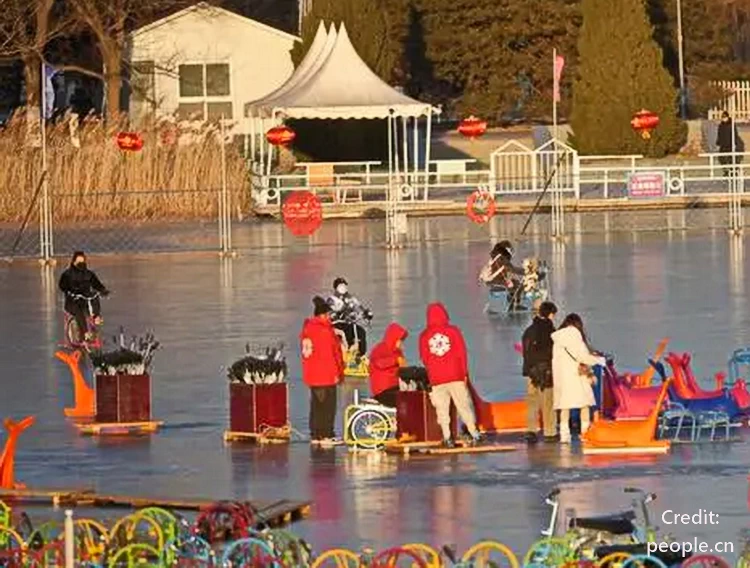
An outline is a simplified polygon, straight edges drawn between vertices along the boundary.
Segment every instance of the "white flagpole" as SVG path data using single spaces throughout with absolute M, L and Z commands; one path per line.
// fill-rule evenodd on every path
M 556 48 L 553 48 L 553 59 L 552 57 L 553 65 L 553 136 L 556 141 L 558 138 L 558 127 L 557 104 L 557 96 L 555 96 L 559 94 L 559 85 L 557 81 L 557 74 L 556 67 L 557 55 Z M 555 89 L 555 85 L 557 85 L 557 89 Z

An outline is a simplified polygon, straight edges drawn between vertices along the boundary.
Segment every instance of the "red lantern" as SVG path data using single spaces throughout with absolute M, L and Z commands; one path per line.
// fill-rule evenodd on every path
M 642 136 L 645 140 L 650 139 L 651 133 L 659 124 L 660 120 L 658 115 L 650 111 L 643 109 L 635 114 L 631 122 L 632 128 Z
M 310 191 L 303 190 L 292 193 L 285 201 L 282 207 L 282 216 L 285 224 L 290 231 L 297 236 L 309 236 L 316 232 L 322 223 L 322 205 L 319 198 Z
M 116 139 L 117 146 L 124 151 L 140 151 L 144 145 L 144 141 L 140 134 L 132 132 L 121 132 L 117 134 Z
M 292 143 L 296 136 L 296 133 L 291 129 L 284 125 L 269 129 L 266 134 L 266 138 L 269 143 L 275 146 L 287 146 Z
M 458 128 L 458 132 L 467 138 L 474 139 L 483 135 L 487 129 L 487 122 L 472 115 L 471 116 L 461 121 Z
M 475 224 L 485 224 L 496 214 L 496 203 L 491 193 L 485 189 L 480 188 L 472 193 L 467 200 L 467 215 Z
M 163 146 L 172 146 L 176 144 L 178 140 L 179 136 L 179 130 L 176 124 L 165 124 L 162 128 L 160 134 L 160 141 Z

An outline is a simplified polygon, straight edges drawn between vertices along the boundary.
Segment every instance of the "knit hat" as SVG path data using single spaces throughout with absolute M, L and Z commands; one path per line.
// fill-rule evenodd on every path
M 348 282 L 342 277 L 338 277 L 334 280 L 333 284 L 333 288 L 335 289 L 341 284 L 347 285 L 348 287 Z
M 326 300 L 319 296 L 315 296 L 312 301 L 314 306 L 314 315 L 317 316 L 329 313 L 331 309 Z

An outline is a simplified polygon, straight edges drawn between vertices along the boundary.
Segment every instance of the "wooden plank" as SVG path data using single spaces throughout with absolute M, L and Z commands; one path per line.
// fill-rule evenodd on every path
M 76 423 L 75 425 L 81 434 L 88 435 L 126 435 L 155 432 L 165 423 L 162 421 L 153 421 L 149 422 L 119 423 Z
M 491 453 L 496 452 L 505 452 L 516 451 L 518 448 L 512 445 L 481 445 L 479 446 L 460 446 L 453 448 L 447 448 L 437 447 L 433 448 L 413 449 L 410 453 L 418 455 L 442 455 L 465 454 Z
M 281 436 L 277 436 L 261 434 L 241 432 L 234 432 L 228 430 L 224 432 L 224 442 L 250 442 L 260 444 L 284 444 L 290 442 L 290 435 Z

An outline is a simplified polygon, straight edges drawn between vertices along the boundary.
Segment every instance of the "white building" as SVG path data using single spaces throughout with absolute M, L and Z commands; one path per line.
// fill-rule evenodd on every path
M 213 120 L 223 117 L 241 122 L 244 103 L 259 99 L 275 90 L 291 76 L 294 70 L 290 51 L 300 38 L 223 9 L 201 3 L 133 31 L 130 38 L 129 55 L 131 75 L 129 93 L 130 117 L 136 119 L 152 112 L 158 116 L 176 115 L 178 119 Z

